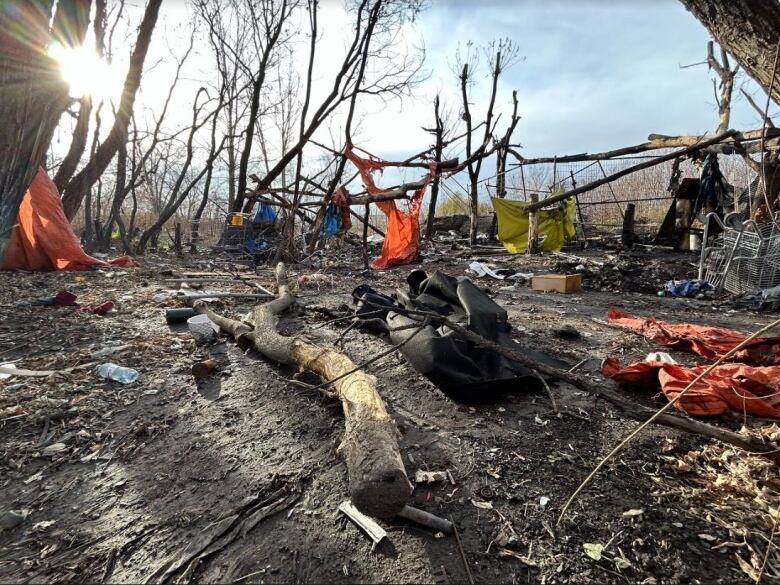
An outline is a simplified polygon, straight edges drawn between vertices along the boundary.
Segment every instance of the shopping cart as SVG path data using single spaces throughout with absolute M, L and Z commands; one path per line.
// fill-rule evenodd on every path
M 699 268 L 699 279 L 705 280 L 714 286 L 718 291 L 723 290 L 736 294 L 769 288 L 780 284 L 780 230 L 777 226 L 780 222 L 780 213 L 776 214 L 774 223 L 758 224 L 754 220 L 739 221 L 737 214 L 729 214 L 722 220 L 716 213 L 709 213 L 706 219 Z M 708 240 L 712 227 L 717 225 L 721 230 L 710 246 Z

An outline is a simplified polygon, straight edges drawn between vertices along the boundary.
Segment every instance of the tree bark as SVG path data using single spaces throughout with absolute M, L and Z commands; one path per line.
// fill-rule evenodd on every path
M 358 369 L 347 356 L 331 348 L 318 346 L 296 337 L 284 337 L 277 332 L 275 322 L 278 316 L 294 304 L 295 298 L 289 290 L 284 264 L 278 264 L 276 273 L 280 293 L 277 299 L 255 307 L 253 314 L 254 330 L 243 323 L 222 317 L 209 310 L 204 303 L 194 303 L 196 312 L 208 315 L 219 327 L 232 335 L 239 341 L 251 341 L 256 349 L 270 360 L 299 367 L 315 372 L 327 380 L 334 380 L 334 391 L 342 403 L 346 421 L 346 431 L 339 450 L 346 462 L 351 500 L 360 511 L 374 517 L 393 517 L 402 510 L 411 496 L 412 487 L 407 477 L 397 443 L 398 432 L 376 389 L 375 378 Z
M 765 91 L 769 91 L 773 73 L 775 52 L 780 40 L 780 4 L 775 0 L 681 0 L 682 4 L 701 22 L 720 45 L 733 56 L 743 69 L 761 85 Z M 780 84 L 775 83 L 771 93 L 775 102 L 780 102 Z
M 61 115 L 70 102 L 67 85 L 61 80 L 56 64 L 47 54 L 48 45 L 55 39 L 66 46 L 75 46 L 82 42 L 89 23 L 90 0 L 60 0 L 53 18 L 52 14 L 54 2 L 50 0 L 37 0 L 25 2 L 4 2 L 0 4 L 0 88 L 0 260 L 17 218 L 18 209 L 25 192 L 42 163 Z

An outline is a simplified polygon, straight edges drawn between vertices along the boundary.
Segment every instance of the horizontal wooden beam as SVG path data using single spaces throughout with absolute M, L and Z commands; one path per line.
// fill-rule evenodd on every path
M 699 143 L 640 164 L 632 166 L 604 177 L 600 179 L 558 195 L 547 198 L 537 203 L 530 204 L 525 207 L 525 211 L 530 212 L 546 207 L 580 194 L 594 189 L 604 184 L 609 183 L 629 174 L 684 156 L 731 138 L 739 134 L 737 130 L 730 130 L 714 137 Z

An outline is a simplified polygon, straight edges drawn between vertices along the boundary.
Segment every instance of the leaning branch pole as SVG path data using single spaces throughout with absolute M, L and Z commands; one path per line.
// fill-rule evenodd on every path
M 738 130 L 729 130 L 714 137 L 691 146 L 640 164 L 632 166 L 572 190 L 543 200 L 538 203 L 529 204 L 525 209 L 528 213 L 554 204 L 585 192 L 590 191 L 602 185 L 610 183 L 622 177 L 692 153 L 721 142 L 738 134 Z

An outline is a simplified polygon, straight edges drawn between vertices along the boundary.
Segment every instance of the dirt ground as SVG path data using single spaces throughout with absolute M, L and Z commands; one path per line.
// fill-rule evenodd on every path
M 242 351 L 227 339 L 215 348 L 221 372 L 197 385 L 189 370 L 206 353 L 185 329 L 168 327 L 163 313 L 182 303 L 161 293 L 176 286 L 170 275 L 204 268 L 204 264 L 150 255 L 139 269 L 45 274 L 0 273 L 0 362 L 14 362 L 18 368 L 55 371 L 46 377 L 14 377 L 0 381 L 0 582 L 15 582 L 369 582 L 469 582 L 457 540 L 402 520 L 380 521 L 389 538 L 375 548 L 365 534 L 336 510 L 347 497 L 346 468 L 336 451 L 345 427 L 339 403 L 300 384 L 320 382 Z M 763 579 L 777 580 L 772 514 L 779 504 L 777 471 L 764 459 L 706 439 L 655 426 L 639 436 L 600 473 L 557 525 L 562 505 L 599 460 L 638 424 L 618 416 L 610 406 L 563 384 L 551 384 L 558 412 L 547 394 L 517 392 L 478 408 L 454 403 L 413 370 L 397 353 L 368 366 L 399 429 L 401 450 L 410 479 L 417 470 L 449 471 L 453 481 L 415 485 L 412 505 L 455 522 L 474 583 L 752 583 L 770 546 Z M 502 292 L 505 283 L 484 278 L 477 280 L 508 310 L 518 344 L 548 351 L 572 364 L 591 358 L 579 371 L 610 385 L 598 372 L 600 358 L 641 359 L 656 347 L 633 333 L 608 326 L 605 313 L 611 305 L 638 314 L 753 331 L 771 321 L 769 316 L 734 310 L 710 300 L 660 298 L 656 294 L 668 272 L 694 277 L 693 255 L 669 255 L 659 260 L 639 251 L 633 255 L 602 252 L 587 253 L 610 268 L 587 264 L 583 290 L 571 296 L 536 292 L 525 286 Z M 387 293 L 402 285 L 411 267 L 363 274 L 350 251 L 334 251 L 318 267 L 290 266 L 300 305 L 281 321 L 281 330 L 327 344 L 339 340 L 347 325 L 351 290 L 364 281 Z M 475 257 L 526 273 L 570 269 L 565 258 L 469 253 L 443 248 L 427 249 L 422 268 L 459 276 Z M 17 307 L 18 299 L 56 294 L 59 290 L 72 290 L 84 305 L 114 300 L 117 310 L 103 317 L 70 307 Z M 353 328 L 343 336 L 345 350 L 358 364 L 389 348 L 388 340 Z M 771 421 L 733 415 L 712 422 L 766 438 L 777 429 Z M 137 369 L 141 377 L 129 386 L 100 379 L 93 369 L 106 360 Z M 231 299 L 213 306 L 224 315 L 241 316 L 254 301 Z M 664 397 L 625 387 L 624 395 L 659 408 Z M 212 536 L 233 520 L 246 521 L 238 533 L 221 541 Z M 252 292 L 246 284 L 221 282 L 206 285 L 223 291 Z M 554 332 L 568 324 L 582 335 L 577 339 L 560 339 Z M 217 541 L 201 558 L 186 553 L 210 538 Z M 273 289 L 271 268 L 259 268 L 258 282 Z M 680 362 L 693 363 L 692 356 L 671 352 Z M 610 263 L 631 265 L 621 271 Z

